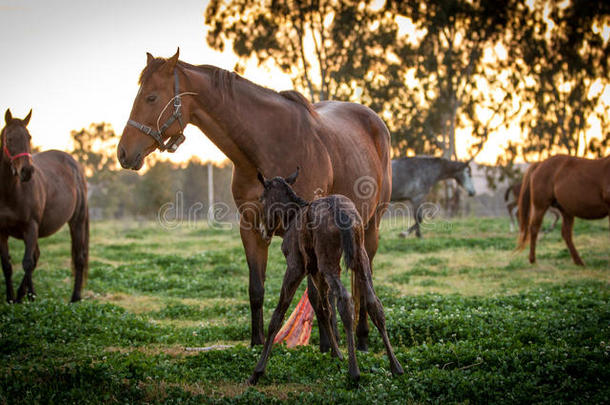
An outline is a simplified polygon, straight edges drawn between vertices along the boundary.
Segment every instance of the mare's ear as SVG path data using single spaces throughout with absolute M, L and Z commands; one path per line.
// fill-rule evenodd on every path
M 298 165 L 297 168 L 295 172 L 286 178 L 285 179 L 286 183 L 293 185 L 295 182 L 299 174 L 300 168 Z
M 31 118 L 32 113 L 32 109 L 31 108 L 28 114 L 23 120 L 24 127 L 28 125 Z
M 146 53 L 147 59 L 147 65 L 151 63 L 154 59 L 153 55 L 148 52 Z
M 170 58 L 165 62 L 164 68 L 166 72 L 171 74 L 173 72 L 178 60 L 179 56 L 179 48 L 178 46 L 176 53 Z
M 263 186 L 264 188 L 266 185 L 266 178 L 265 180 L 264 176 L 260 170 L 261 169 L 257 169 L 257 177 L 259 181 Z
M 12 115 L 10 109 L 10 108 L 6 110 L 5 117 L 5 123 L 8 125 L 12 119 Z

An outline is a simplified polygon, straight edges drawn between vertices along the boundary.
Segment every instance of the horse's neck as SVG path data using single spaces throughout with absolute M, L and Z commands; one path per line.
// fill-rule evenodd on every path
M 440 160 L 439 176 L 438 180 L 444 180 L 454 178 L 458 175 L 460 169 L 455 162 L 448 160 Z
M 188 68 L 187 74 L 193 86 L 193 91 L 199 94 L 194 97 L 196 106 L 191 115 L 191 122 L 200 128 L 204 134 L 214 142 L 237 167 L 248 166 L 253 169 L 282 165 L 280 161 L 274 163 L 273 159 L 286 160 L 287 156 L 273 152 L 281 145 L 292 153 L 285 143 L 291 141 L 290 129 L 282 130 L 282 122 L 289 114 L 281 95 L 271 92 L 245 80 L 234 77 L 226 71 L 216 72 L 211 68 L 206 69 Z M 220 79 L 212 77 L 216 74 L 220 74 Z
M 19 183 L 16 176 L 12 174 L 9 160 L 2 153 L 2 157 L 0 157 L 0 186 L 2 189 L 1 195 L 5 197 L 11 196 L 17 188 Z

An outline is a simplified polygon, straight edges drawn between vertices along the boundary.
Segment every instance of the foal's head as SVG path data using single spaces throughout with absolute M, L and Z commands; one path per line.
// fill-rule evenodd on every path
M 308 203 L 296 194 L 290 185 L 294 184 L 299 173 L 299 169 L 297 166 L 297 170 L 291 175 L 285 178 L 279 177 L 275 177 L 267 180 L 259 170 L 258 175 L 258 179 L 264 187 L 263 193 L 259 199 L 263 206 L 263 216 L 261 226 L 262 237 L 266 240 L 270 240 L 277 229 L 281 227 L 286 227 L 290 221 L 299 210 Z
M 7 162 L 10 167 L 13 176 L 18 176 L 23 183 L 29 181 L 34 171 L 31 156 L 31 136 L 26 128 L 31 118 L 32 111 L 22 120 L 13 118 L 9 108 L 5 114 L 5 126 L 2 131 L 0 142 L 2 146 L 3 161 Z

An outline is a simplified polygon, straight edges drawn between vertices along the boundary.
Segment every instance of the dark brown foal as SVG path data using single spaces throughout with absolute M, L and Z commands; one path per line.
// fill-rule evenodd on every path
M 286 229 L 282 245 L 287 264 L 278 304 L 272 316 L 261 357 L 247 383 L 255 384 L 264 373 L 274 339 L 280 328 L 286 312 L 299 285 L 307 275 L 311 278 L 319 294 L 319 303 L 322 308 L 320 320 L 330 332 L 331 354 L 343 359 L 331 323 L 331 307 L 328 294 L 332 291 L 337 298 L 337 306 L 346 332 L 349 361 L 349 373 L 353 379 L 358 380 L 360 373 L 355 355 L 354 326 L 354 307 L 349 294 L 340 280 L 340 261 L 343 254 L 347 267 L 353 271 L 354 283 L 360 293 L 355 294 L 357 304 L 360 296 L 364 299 L 364 307 L 380 333 L 385 344 L 392 374 L 403 374 L 403 370 L 395 356 L 386 331 L 384 310 L 373 289 L 370 265 L 364 244 L 364 229 L 363 222 L 352 201 L 344 196 L 336 194 L 317 199 L 310 203 L 297 196 L 290 186 L 296 179 L 298 171 L 287 178 L 276 177 L 267 181 L 259 172 L 259 180 L 265 188 L 260 199 L 263 206 L 263 222 L 260 227 L 264 239 L 270 240 L 277 228 Z
M 61 151 L 51 150 L 31 155 L 31 136 L 26 128 L 31 116 L 31 111 L 24 120 L 13 118 L 11 112 L 7 109 L 5 116 L 6 125 L 0 135 L 1 148 L 0 155 L 0 223 L 0 256 L 6 284 L 6 298 L 8 302 L 21 301 L 26 294 L 31 298 L 35 297 L 32 275 L 40 255 L 38 239 L 56 233 L 67 221 L 69 225 L 72 242 L 72 253 L 73 269 L 75 276 L 74 287 L 71 302 L 81 300 L 81 290 L 87 276 L 89 236 L 89 222 L 87 200 L 87 187 L 82 168 L 71 156 Z M 21 239 L 25 242 L 25 252 L 22 263 L 25 274 L 15 297 L 12 282 L 12 267 L 9 253 L 8 242 L 9 237 Z

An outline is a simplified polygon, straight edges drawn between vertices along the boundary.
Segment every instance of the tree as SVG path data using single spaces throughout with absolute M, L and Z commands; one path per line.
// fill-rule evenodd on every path
M 88 129 L 83 128 L 79 131 L 71 130 L 71 136 L 73 143 L 73 149 L 71 153 L 83 167 L 88 178 L 93 178 L 100 175 L 104 172 L 117 169 L 116 153 L 115 152 L 118 139 L 111 125 L 103 122 L 99 123 L 91 123 Z
M 356 98 L 367 80 L 378 73 L 380 67 L 387 65 L 391 54 L 389 50 L 396 37 L 398 27 L 392 14 L 382 9 L 374 9 L 373 1 L 311 0 L 307 1 L 271 0 L 261 1 L 255 0 L 227 1 L 211 0 L 205 12 L 205 22 L 210 28 L 207 37 L 208 44 L 214 49 L 223 50 L 226 44 L 231 44 L 233 51 L 241 58 L 236 70 L 243 70 L 243 63 L 252 56 L 260 63 L 271 62 L 292 78 L 295 88 L 307 91 L 312 102 L 329 99 L 348 100 Z
M 515 60 L 515 71 L 521 72 L 521 97 L 528 107 L 521 118 L 521 126 L 527 137 L 522 148 L 522 154 L 527 158 L 541 159 L 560 152 L 576 155 L 591 153 L 601 155 L 608 153 L 610 134 L 608 130 L 610 106 L 601 103 L 602 93 L 609 83 L 610 42 L 602 37 L 602 27 L 610 25 L 610 4 L 606 1 L 573 0 L 569 2 L 553 0 L 534 2 L 530 7 L 523 6 L 519 18 L 515 20 L 513 45 L 511 49 L 511 60 Z M 603 139 L 587 139 L 591 117 L 599 119 Z

